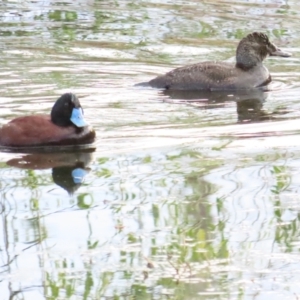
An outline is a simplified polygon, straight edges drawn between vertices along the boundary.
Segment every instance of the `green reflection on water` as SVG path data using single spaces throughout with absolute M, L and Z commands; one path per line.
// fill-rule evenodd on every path
M 291 179 L 288 171 L 290 171 L 284 166 L 273 166 L 273 170 L 271 170 L 271 172 L 275 177 L 276 183 L 271 191 L 275 194 L 279 194 L 287 189 L 290 184 Z
M 255 296 L 253 290 L 263 299 L 284 289 L 294 296 L 298 285 L 297 270 L 298 264 L 285 254 L 299 252 L 299 218 L 296 204 L 287 205 L 284 198 L 291 189 L 298 190 L 291 184 L 296 175 L 281 161 L 285 158 L 277 153 L 269 156 L 269 149 L 258 154 L 251 162 L 240 153 L 235 155 L 227 149 L 228 143 L 216 136 L 221 146 L 213 146 L 200 151 L 177 148 L 165 153 L 161 151 L 123 151 L 120 156 L 104 157 L 100 149 L 89 177 L 86 183 L 67 189 L 72 181 L 64 179 L 65 186 L 56 186 L 49 171 L 25 170 L 12 176 L 4 163 L 0 163 L 4 175 L 1 181 L 1 212 L 3 236 L 0 255 L 4 262 L 2 268 L 4 276 L 0 290 L 14 295 L 15 290 L 22 291 L 22 299 L 33 299 L 25 293 L 33 289 L 46 299 L 244 299 Z M 136 136 L 130 138 L 134 147 L 148 124 L 158 125 L 152 130 L 154 138 L 160 124 L 185 128 L 221 126 L 226 122 L 233 123 L 227 106 L 210 110 L 211 117 L 203 122 L 209 111 L 186 110 L 186 106 L 176 108 L 165 105 L 150 108 L 149 99 L 161 99 L 161 94 L 152 91 L 144 94 L 140 91 L 120 93 L 115 86 L 123 82 L 129 86 L 136 82 L 136 77 L 130 75 L 149 77 L 161 71 L 158 66 L 161 61 L 169 68 L 176 64 L 207 60 L 225 59 L 229 54 L 234 54 L 234 45 L 251 30 L 261 30 L 279 38 L 297 30 L 297 24 L 284 21 L 282 14 L 293 15 L 297 13 L 284 6 L 276 10 L 276 18 L 257 18 L 249 8 L 263 7 L 266 17 L 269 9 L 278 4 L 253 4 L 188 1 L 177 4 L 161 1 L 136 2 L 116 1 L 94 1 L 80 5 L 74 2 L 51 2 L 42 12 L 33 8 L 30 15 L 26 15 L 27 9 L 20 9 L 20 16 L 12 9 L 16 21 L 5 21 L 1 23 L 2 48 L 7 50 L 1 58 L 4 95 L 22 94 L 22 99 L 14 99 L 14 108 L 8 100 L 2 107 L 12 109 L 22 107 L 24 114 L 34 107 L 39 114 L 44 94 L 48 97 L 65 89 L 74 88 L 87 95 L 98 93 L 96 102 L 87 103 L 93 123 L 99 131 L 100 142 L 105 144 L 107 140 L 101 136 L 102 130 L 112 127 L 118 133 L 125 124 Z M 272 183 L 262 179 L 258 170 L 267 164 Z M 190 53 L 190 48 L 199 47 L 210 50 L 221 46 L 207 55 Z M 98 120 L 100 115 L 110 117 L 110 112 L 114 112 L 110 125 Z M 35 272 L 26 267 L 29 261 L 38 276 L 30 281 L 27 275 Z M 261 245 L 266 239 L 278 245 L 279 249 Z M 29 94 L 37 95 L 39 102 L 27 103 Z M 273 253 L 283 255 L 282 261 L 272 261 Z M 248 187 L 253 179 L 262 182 L 253 187 L 254 192 Z M 113 153 L 119 142 L 114 143 L 107 139 Z M 4 81 L 21 76 L 19 83 Z M 245 220 L 250 223 L 248 232 L 243 228 Z M 251 165 L 256 171 L 250 174 L 247 168 Z M 282 285 L 277 291 L 274 278 Z M 2 18 L 11 10 L 3 8 Z M 243 203 L 244 193 L 251 198 Z M 108 92 L 98 86 L 112 87 Z M 128 142 L 125 130 L 122 141 Z M 123 116 L 128 118 L 122 123 L 118 123 Z M 295 213 L 287 219 L 286 213 Z M 182 55 L 177 48 L 186 50 Z M 291 24 L 287 31 L 284 24 Z M 145 119 L 136 120 L 141 114 Z M 244 15 L 238 13 L 241 6 Z M 248 25 L 255 23 L 255 29 Z M 11 117 L 9 111 L 4 117 Z M 179 129 L 178 137 L 183 137 Z M 203 142 L 195 141 L 195 146 Z M 99 96 L 103 92 L 108 95 Z
M 57 11 L 52 11 L 48 13 L 48 18 L 53 21 L 57 21 L 62 22 L 60 21 L 68 22 L 72 22 L 78 20 L 77 13 L 73 11 L 69 11 L 55 10 Z

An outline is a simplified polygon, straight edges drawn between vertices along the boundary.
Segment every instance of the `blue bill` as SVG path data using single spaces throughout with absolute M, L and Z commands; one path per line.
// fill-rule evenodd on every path
M 88 124 L 85 120 L 83 116 L 83 113 L 82 108 L 73 108 L 71 118 L 70 117 L 71 122 L 77 126 L 78 127 L 83 127 L 88 126 Z
M 85 170 L 81 168 L 77 168 L 72 171 L 73 182 L 76 184 L 81 184 L 83 182 L 84 178 L 88 172 Z

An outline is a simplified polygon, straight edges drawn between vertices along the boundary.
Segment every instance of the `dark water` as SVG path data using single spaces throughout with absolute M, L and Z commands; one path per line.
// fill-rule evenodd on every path
M 300 295 L 299 251 L 300 207 L 299 189 L 300 145 L 299 137 L 300 77 L 299 51 L 300 37 L 298 28 L 300 7 L 297 1 L 146 1 L 1 1 L 0 6 L 0 123 L 4 124 L 13 117 L 32 113 L 47 113 L 60 94 L 71 91 L 77 94 L 84 108 L 86 118 L 98 132 L 95 152 L 17 154 L 1 152 L 0 212 L 0 299 L 267 299 L 298 299 Z M 205 60 L 234 60 L 235 48 L 239 40 L 251 31 L 263 31 L 281 48 L 293 54 L 291 58 L 268 58 L 266 64 L 273 77 L 269 92 L 241 93 L 174 93 L 134 87 L 135 83 L 146 81 L 175 67 Z

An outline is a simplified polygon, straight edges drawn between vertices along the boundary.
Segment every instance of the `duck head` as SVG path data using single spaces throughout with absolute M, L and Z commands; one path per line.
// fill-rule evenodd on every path
M 83 116 L 83 110 L 78 99 L 75 94 L 71 93 L 65 93 L 57 100 L 53 107 L 51 111 L 51 121 L 55 124 L 59 126 L 65 127 L 73 125 L 79 128 L 85 127 L 89 125 L 85 120 Z
M 261 63 L 268 55 L 273 56 L 289 57 L 291 54 L 283 51 L 274 44 L 270 42 L 268 37 L 266 34 L 259 32 L 254 32 L 249 34 L 241 40 L 237 48 L 236 53 L 236 66 L 243 69 L 249 69 Z

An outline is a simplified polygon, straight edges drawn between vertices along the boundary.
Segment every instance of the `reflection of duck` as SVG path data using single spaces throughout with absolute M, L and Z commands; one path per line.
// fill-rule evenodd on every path
M 277 111 L 270 113 L 263 110 L 263 104 L 266 100 L 269 94 L 259 89 L 253 89 L 251 90 L 222 91 L 210 91 L 200 90 L 196 91 L 180 90 L 165 90 L 161 91 L 162 94 L 169 97 L 175 103 L 192 105 L 200 109 L 213 109 L 223 107 L 225 106 L 227 102 L 236 102 L 237 107 L 238 121 L 241 122 L 256 122 L 275 119 L 275 115 L 286 112 L 279 112 Z
M 47 146 L 57 146 L 70 145 L 74 146 L 91 144 L 95 138 L 95 132 L 86 122 L 83 117 L 83 110 L 77 97 L 71 93 L 65 93 L 55 102 L 50 115 L 34 115 L 19 117 L 14 119 L 0 129 L 0 145 L 15 150 L 19 150 L 22 148 L 29 148 Z
M 39 153 L 24 155 L 22 157 L 10 159 L 7 163 L 7 165 L 23 169 L 28 169 L 35 170 L 52 168 L 52 173 L 53 181 L 58 185 L 64 189 L 70 194 L 72 194 L 79 188 L 83 181 L 85 176 L 90 170 L 87 166 L 91 163 L 92 159 L 92 151 L 88 150 L 90 151 L 86 151 L 63 153 Z
M 80 187 L 83 182 L 85 176 L 86 176 L 90 169 L 85 167 L 82 163 L 77 163 L 76 165 L 72 166 L 66 166 L 56 167 L 52 169 L 52 176 L 53 180 L 56 184 L 64 189 L 71 195 Z
M 149 81 L 149 85 L 156 88 L 169 89 L 209 90 L 250 89 L 266 85 L 271 81 L 271 77 L 267 69 L 262 62 L 269 55 L 287 57 L 291 54 L 282 51 L 269 41 L 268 37 L 262 33 L 254 32 L 249 34 L 240 41 L 236 51 L 236 65 L 223 62 L 204 62 L 186 66 L 175 69 L 163 75 L 157 77 Z

